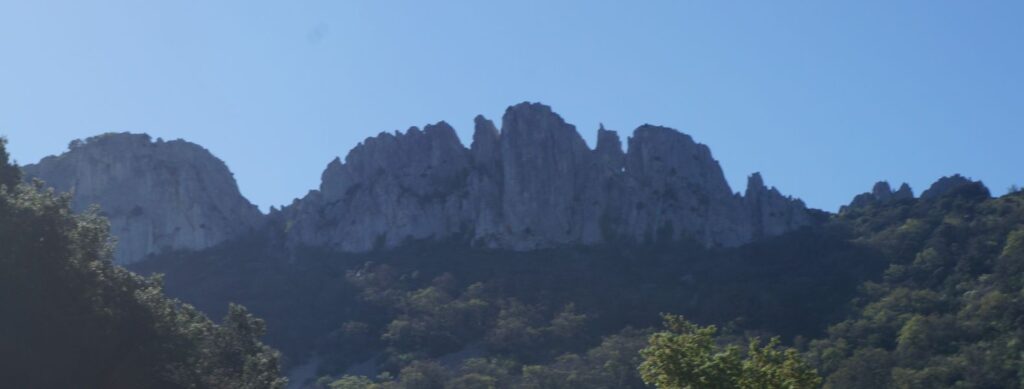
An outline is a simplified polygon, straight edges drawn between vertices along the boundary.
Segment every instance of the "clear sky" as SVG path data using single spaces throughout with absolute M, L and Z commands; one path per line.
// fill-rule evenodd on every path
M 917 194 L 937 177 L 957 172 L 985 181 L 996 195 L 1012 184 L 1024 184 L 1024 5 L 1021 1 L 526 1 L 88 1 L 0 0 L 0 133 L 10 138 L 12 155 L 23 164 L 63 151 L 70 140 L 110 131 L 144 132 L 167 139 L 181 138 L 204 145 L 231 167 L 245 196 L 263 208 L 287 203 L 317 186 L 324 166 L 368 136 L 446 119 L 468 145 L 476 113 L 498 120 L 507 106 L 523 101 L 543 101 L 577 127 L 592 146 L 599 122 L 625 136 L 645 122 L 678 128 L 710 146 L 736 192 L 743 190 L 747 174 L 761 170 L 767 183 L 816 207 L 833 210 L 880 179 L 910 183 Z

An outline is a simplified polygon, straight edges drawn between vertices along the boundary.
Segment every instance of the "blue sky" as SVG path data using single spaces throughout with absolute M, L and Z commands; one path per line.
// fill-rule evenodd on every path
M 1011 184 L 1024 184 L 1024 2 L 884 1 L 817 2 L 781 1 L 435 1 L 4 1 L 0 0 L 0 133 L 10 138 L 13 156 L 23 164 L 63 151 L 70 140 L 110 131 L 144 132 L 167 139 L 182 138 L 204 145 L 231 167 L 245 196 L 263 208 L 287 203 L 317 186 L 324 166 L 368 136 L 446 119 L 468 145 L 476 113 L 498 120 L 506 106 L 523 101 L 543 101 L 577 127 L 592 146 L 599 122 L 626 137 L 638 124 L 651 123 L 678 128 L 710 146 L 736 192 L 744 189 L 746 175 L 761 170 L 767 183 L 816 207 L 833 210 L 880 179 L 910 183 L 918 193 L 939 176 L 958 172 L 986 182 L 999 195 Z

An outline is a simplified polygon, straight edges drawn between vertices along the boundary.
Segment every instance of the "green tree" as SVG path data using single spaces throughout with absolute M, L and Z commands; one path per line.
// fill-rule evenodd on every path
M 737 346 L 719 347 L 714 338 L 717 331 L 715 326 L 702 327 L 689 322 L 680 316 L 666 315 L 664 319 L 666 330 L 652 335 L 647 348 L 640 351 L 644 359 L 639 368 L 642 379 L 648 384 L 661 388 L 695 389 L 736 388 L 784 388 L 797 389 L 817 387 L 821 381 L 814 370 L 792 349 L 779 350 L 779 339 L 773 339 L 763 347 L 757 339 L 751 340 L 745 356 Z
M 215 369 L 221 371 L 215 376 L 226 378 L 223 387 L 251 389 L 281 387 L 286 383 L 278 374 L 278 357 L 276 352 L 259 341 L 266 331 L 264 321 L 253 316 L 242 305 L 230 304 L 228 312 L 220 325 L 215 330 L 214 334 L 208 341 L 213 343 L 207 347 L 212 351 L 212 360 Z
M 6 148 L 7 141 L 5 137 L 0 137 L 0 186 L 6 186 L 9 190 L 19 183 L 21 179 L 21 174 L 20 170 L 11 160 Z
M 371 388 L 376 384 L 370 378 L 363 376 L 356 376 L 346 375 L 341 378 L 327 384 L 326 389 L 364 389 Z
M 399 381 L 402 388 L 409 389 L 443 389 L 446 381 L 448 373 L 443 366 L 435 362 L 420 361 L 416 361 L 401 370 L 399 376 Z
M 106 220 L 92 212 L 73 214 L 68 195 L 58 196 L 30 185 L 15 182 L 0 192 L 0 319 L 0 380 L 4 387 L 159 388 L 281 388 L 287 382 L 278 375 L 278 354 L 260 343 L 263 325 L 239 307 L 233 307 L 222 325 L 216 325 L 195 309 L 162 295 L 160 278 L 143 278 L 110 262 L 112 245 Z M 14 176 L 5 150 L 0 150 L 0 173 L 9 185 Z

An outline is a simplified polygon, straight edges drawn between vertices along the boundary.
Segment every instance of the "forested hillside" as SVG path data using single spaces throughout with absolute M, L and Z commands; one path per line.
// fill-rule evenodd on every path
M 852 303 L 854 311 L 847 319 L 832 325 L 824 339 L 812 342 L 808 355 L 827 378 L 825 386 L 829 388 L 1017 388 L 1024 382 L 1024 194 L 1017 190 L 997 199 L 990 199 L 989 190 L 979 183 L 969 183 L 953 189 L 940 198 L 918 201 L 903 201 L 885 205 L 848 210 L 835 221 L 850 228 L 852 241 L 881 251 L 889 264 L 882 278 L 865 283 Z
M 364 255 L 326 253 L 317 251 L 275 252 L 272 239 L 254 239 L 208 251 L 201 256 L 185 253 L 135 265 L 138 271 L 165 273 L 169 293 L 219 315 L 225 300 L 243 303 L 269 322 L 268 342 L 283 350 L 293 364 L 312 357 L 320 362 L 321 374 L 399 374 L 404 367 L 441 367 L 461 371 L 463 363 L 487 364 L 518 384 L 525 367 L 551 364 L 548 371 L 535 367 L 532 374 L 583 374 L 578 369 L 588 369 L 596 386 L 623 387 L 623 382 L 640 383 L 635 365 L 650 329 L 660 326 L 662 312 L 681 313 L 700 323 L 727 323 L 726 334 L 782 334 L 789 341 L 802 334 L 822 334 L 829 321 L 840 319 L 861 280 L 878 275 L 883 267 L 874 253 L 842 242 L 836 230 L 807 231 L 738 250 L 708 251 L 696 246 L 611 247 L 520 252 L 461 249 L 456 246 L 427 245 Z M 605 379 L 607 358 L 616 358 L 622 377 L 612 380 Z M 566 353 L 579 359 L 566 361 Z
M 1017 193 L 993 199 L 982 184 L 968 181 L 935 191 L 926 199 L 902 198 L 884 202 L 864 202 L 835 215 L 820 214 L 820 225 L 733 249 L 705 249 L 695 244 L 615 245 L 520 252 L 468 249 L 456 244 L 424 243 L 366 254 L 347 254 L 309 249 L 284 249 L 274 231 L 200 253 L 177 253 L 138 265 L 139 271 L 166 273 L 169 292 L 218 314 L 225 301 L 243 302 L 270 322 L 269 342 L 283 349 L 292 365 L 314 361 L 321 383 L 337 382 L 335 387 L 362 387 L 371 382 L 388 387 L 644 387 L 638 370 L 649 336 L 660 329 L 661 313 L 681 314 L 694 323 L 717 325 L 716 343 L 746 345 L 747 339 L 780 336 L 783 344 L 798 348 L 830 388 L 929 387 L 1006 387 L 1020 383 L 1021 255 L 1024 196 Z

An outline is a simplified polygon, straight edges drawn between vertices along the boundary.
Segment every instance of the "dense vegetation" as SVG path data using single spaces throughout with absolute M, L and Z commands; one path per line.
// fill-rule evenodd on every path
M 639 368 L 644 382 L 663 388 L 691 388 L 726 389 L 730 388 L 757 389 L 761 388 L 814 389 L 822 382 L 815 370 L 805 363 L 794 348 L 779 350 L 779 338 L 772 338 L 767 345 L 762 346 L 759 339 L 750 339 L 745 357 L 737 345 L 718 347 L 714 336 L 718 330 L 715 326 L 699 327 L 677 316 L 665 315 L 666 330 L 650 336 L 649 346 L 640 352 L 644 359 Z
M 962 186 L 942 198 L 931 201 L 911 201 L 847 211 L 839 220 L 849 226 L 858 243 L 881 250 L 890 263 L 881 280 L 865 283 L 853 304 L 855 312 L 846 319 L 829 327 L 827 338 L 812 343 L 809 355 L 827 377 L 825 388 L 1018 388 L 1024 386 L 1024 193 L 1016 192 L 991 200 L 987 188 L 977 183 Z
M 491 382 L 500 387 L 645 387 L 637 370 L 648 337 L 661 323 L 661 312 L 679 313 L 698 323 L 721 323 L 722 332 L 730 341 L 744 342 L 747 337 L 781 336 L 786 343 L 822 336 L 829 323 L 842 319 L 862 280 L 879 277 L 884 266 L 880 253 L 849 242 L 843 228 L 821 227 L 731 250 L 707 250 L 694 245 L 612 246 L 520 252 L 469 249 L 457 244 L 425 243 L 389 251 L 355 255 L 303 249 L 284 249 L 273 231 L 199 253 L 175 253 L 133 266 L 142 273 L 164 273 L 169 293 L 217 315 L 227 300 L 244 304 L 269 322 L 268 342 L 284 352 L 291 367 L 313 360 L 318 373 L 336 378 L 348 375 L 385 382 L 412 376 L 444 377 L 435 382 Z
M 112 264 L 110 260 L 111 247 L 106 223 L 94 213 L 72 214 L 67 196 L 56 196 L 31 185 L 20 184 L 19 171 L 9 160 L 4 139 L 0 138 L 0 319 L 0 386 L 16 388 L 280 388 L 286 382 L 278 375 L 278 355 L 258 340 L 264 331 L 263 322 L 247 313 L 241 306 L 231 305 L 221 325 L 215 325 L 196 309 L 162 296 L 159 279 L 141 277 Z
M 744 364 L 759 357 L 792 367 L 805 360 L 822 376 L 821 385 L 831 388 L 918 388 L 1019 387 L 1024 370 L 1023 357 L 1024 194 L 1016 192 L 994 199 L 981 183 L 963 185 L 938 198 L 871 204 L 826 217 L 818 226 L 735 249 L 708 250 L 684 244 L 553 249 L 526 253 L 469 249 L 456 244 L 424 243 L 397 250 L 358 255 L 281 247 L 273 231 L 198 254 L 176 253 L 138 265 L 142 272 L 166 272 L 170 292 L 215 313 L 225 300 L 246 303 L 271 323 L 268 341 L 281 347 L 293 363 L 314 359 L 321 386 L 350 387 L 476 388 L 497 387 L 565 388 L 569 387 L 622 388 L 645 386 L 639 366 L 654 354 L 640 351 L 660 340 L 695 335 L 708 346 L 707 327 L 673 325 L 655 336 L 662 313 L 678 313 L 697 323 L 718 325 L 713 348 L 687 358 L 714 358 L 736 372 L 724 378 L 730 387 L 744 379 Z M 777 345 L 749 348 L 750 341 L 775 337 L 801 352 L 801 359 Z M 786 373 L 800 378 L 787 387 L 809 387 L 815 376 L 802 368 Z M 647 369 L 648 383 L 658 383 L 657 374 Z

